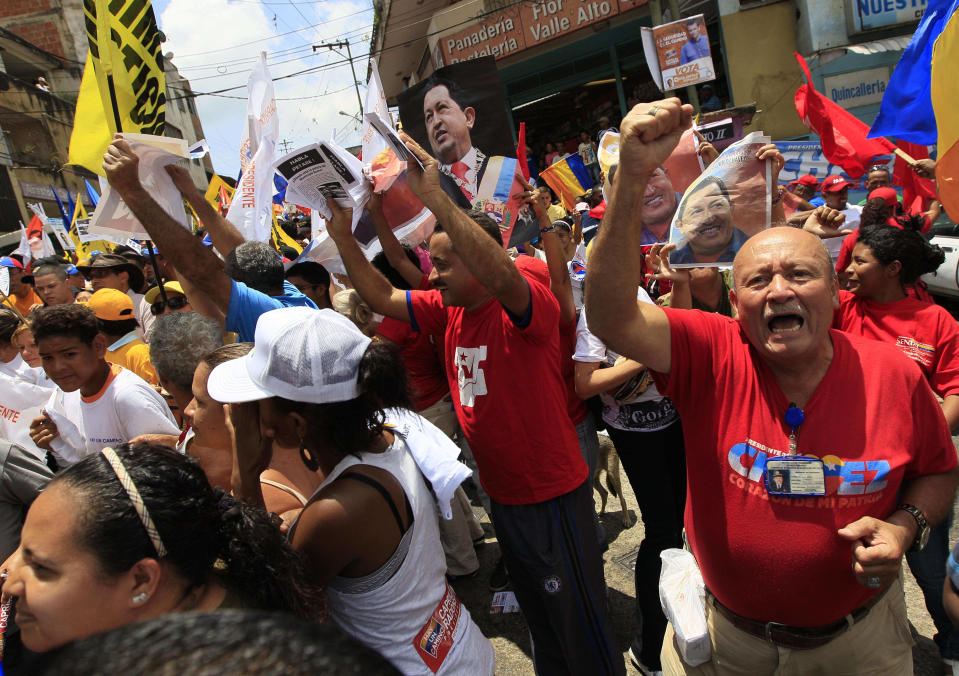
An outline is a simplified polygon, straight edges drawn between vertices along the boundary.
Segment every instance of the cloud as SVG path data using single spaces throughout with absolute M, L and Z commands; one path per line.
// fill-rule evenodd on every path
M 359 142 L 358 125 L 338 112 L 358 113 L 358 105 L 345 50 L 312 50 L 312 45 L 346 39 L 350 42 L 357 78 L 365 84 L 371 16 L 369 1 L 345 0 L 289 5 L 264 5 L 248 0 L 162 0 L 154 2 L 158 22 L 167 39 L 162 50 L 175 54 L 172 60 L 195 92 L 208 92 L 240 86 L 219 96 L 198 96 L 195 101 L 216 172 L 235 177 L 239 170 L 238 144 L 246 118 L 246 85 L 252 65 L 261 51 L 266 51 L 269 70 L 274 81 L 281 141 L 286 140 L 290 151 L 321 139 L 326 140 L 336 131 L 338 142 L 347 146 Z M 278 80 L 281 76 L 326 65 L 330 67 Z M 360 93 L 363 97 L 366 86 L 360 85 Z

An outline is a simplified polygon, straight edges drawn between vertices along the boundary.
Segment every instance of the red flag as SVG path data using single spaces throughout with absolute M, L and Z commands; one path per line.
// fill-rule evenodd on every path
M 26 231 L 28 240 L 39 239 L 43 237 L 43 223 L 39 217 L 35 213 L 27 226 Z
M 521 122 L 518 134 L 517 151 L 517 158 L 521 172 L 525 180 L 529 181 L 530 175 L 526 151 L 525 130 L 525 122 Z
M 885 138 L 866 138 L 870 128 L 851 114 L 815 90 L 808 67 L 802 56 L 796 52 L 795 56 L 805 76 L 806 83 L 800 86 L 795 95 L 795 106 L 798 114 L 808 128 L 820 136 L 823 153 L 830 162 L 841 166 L 851 178 L 861 177 L 874 157 L 893 153 L 897 147 Z
M 903 158 L 896 156 L 892 178 L 893 184 L 903 187 L 903 207 L 911 213 L 920 213 L 927 210 L 930 202 L 937 198 L 936 184 L 931 180 L 918 177 L 907 162 Z M 896 141 L 902 150 L 916 160 L 929 158 L 928 147 L 901 140 Z

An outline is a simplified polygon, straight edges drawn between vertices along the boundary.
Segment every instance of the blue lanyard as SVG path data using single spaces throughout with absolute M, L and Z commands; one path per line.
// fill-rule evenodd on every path
M 789 455 L 797 455 L 797 439 L 799 430 L 805 418 L 803 410 L 791 402 L 785 412 L 784 417 L 786 424 L 790 427 L 789 442 Z

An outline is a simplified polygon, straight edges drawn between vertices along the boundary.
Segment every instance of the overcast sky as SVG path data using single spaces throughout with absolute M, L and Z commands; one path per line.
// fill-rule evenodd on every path
M 298 0 L 153 0 L 154 13 L 167 40 L 162 46 L 164 53 L 173 52 L 175 64 L 197 94 L 238 87 L 218 95 L 198 96 L 195 101 L 217 173 L 236 177 L 239 170 L 238 147 L 246 113 L 246 80 L 259 52 L 265 51 L 277 98 L 280 140 L 289 140 L 291 150 L 334 135 L 344 147 L 359 143 L 359 124 L 339 111 L 358 115 L 358 105 L 345 49 L 312 51 L 314 43 L 348 40 L 353 56 L 361 96 L 365 95 L 368 50 L 372 28 L 373 12 L 370 0 L 324 0 L 320 3 Z M 276 78 L 310 69 L 315 70 L 283 79 Z

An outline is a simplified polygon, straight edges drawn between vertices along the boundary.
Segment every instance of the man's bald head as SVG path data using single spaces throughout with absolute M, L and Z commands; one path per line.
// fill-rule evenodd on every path
M 742 246 L 734 259 L 733 268 L 734 285 L 738 286 L 740 282 L 740 273 L 747 263 L 751 263 L 757 255 L 777 250 L 797 253 L 802 252 L 812 254 L 822 262 L 824 272 L 831 277 L 834 273 L 833 264 L 826 248 L 821 239 L 813 234 L 798 228 L 780 226 L 767 229 L 749 238 Z

